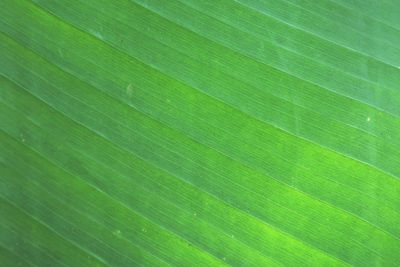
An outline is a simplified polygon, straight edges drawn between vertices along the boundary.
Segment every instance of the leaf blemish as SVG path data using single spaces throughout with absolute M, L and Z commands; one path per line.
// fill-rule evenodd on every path
M 121 231 L 119 230 L 117 230 L 113 232 L 113 234 L 118 236 L 121 235 Z
M 129 84 L 126 89 L 126 94 L 129 96 L 127 97 L 131 97 L 133 93 L 133 88 L 131 84 Z

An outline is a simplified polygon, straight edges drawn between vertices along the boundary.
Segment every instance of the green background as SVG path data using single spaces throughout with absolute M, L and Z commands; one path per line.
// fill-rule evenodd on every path
M 286 266 L 400 266 L 400 2 L 396 0 L 113 0 L 1 0 L 0 8 L 0 265 L 5 266 Z

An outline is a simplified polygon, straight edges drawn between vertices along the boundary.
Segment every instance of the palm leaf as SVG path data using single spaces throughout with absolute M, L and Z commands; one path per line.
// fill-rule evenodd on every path
M 117 0 L 3 0 L 0 12 L 0 126 L 0 202 L 0 261 L 6 266 L 221 266 L 225 265 L 242 266 L 398 266 L 400 262 L 400 49 L 400 7 L 395 1 L 327 0 L 316 1 L 282 0 Z

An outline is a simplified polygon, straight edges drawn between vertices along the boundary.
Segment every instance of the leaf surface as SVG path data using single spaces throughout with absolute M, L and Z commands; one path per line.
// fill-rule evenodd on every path
M 94 0 L 3 0 L 0 16 L 0 197 L 0 260 L 8 266 L 277 266 L 398 266 L 400 262 L 400 47 L 400 24 L 396 1 L 379 1 L 217 0 L 122 0 L 118 1 Z

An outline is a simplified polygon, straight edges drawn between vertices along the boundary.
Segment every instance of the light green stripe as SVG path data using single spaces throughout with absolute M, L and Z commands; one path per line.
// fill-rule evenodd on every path
M 123 116 L 119 116 L 119 118 L 123 119 Z M 297 201 L 294 201 L 294 205 L 296 202 Z M 29 112 L 28 112 L 28 114 L 32 114 Z M 180 138 L 179 138 L 179 140 L 183 140 Z M 137 123 L 137 120 L 133 120 L 136 121 Z M 120 131 L 123 129 L 118 130 Z M 22 108 L 22 107 L 23 106 L 19 107 Z M 129 134 L 130 136 L 132 135 L 130 134 Z M 136 137 L 135 140 L 137 140 Z M 89 111 L 88 114 L 90 113 Z M 17 99 L 19 99 L 18 97 Z M 40 110 L 39 108 L 38 110 Z M 30 116 L 32 115 L 28 115 Z M 253 207 L 252 209 L 254 209 Z M 121 115 L 122 115 L 122 114 L 121 113 Z M 130 116 L 129 115 L 129 117 L 130 117 Z M 144 129 L 143 128 L 143 130 L 144 130 Z M 182 141 L 180 141 L 180 142 L 181 142 Z M 157 151 L 157 150 L 156 149 L 156 151 Z M 199 178 L 200 178 L 200 177 L 199 176 Z

